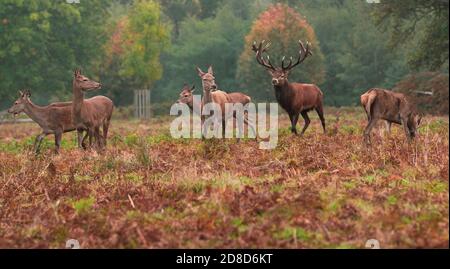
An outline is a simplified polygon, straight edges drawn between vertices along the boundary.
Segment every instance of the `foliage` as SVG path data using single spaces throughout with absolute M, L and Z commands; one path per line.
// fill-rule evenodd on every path
M 167 54 L 162 57 L 166 72 L 163 78 L 156 86 L 153 99 L 159 102 L 163 100 L 175 101 L 184 83 L 196 84 L 197 89 L 201 89 L 201 85 L 195 67 L 198 66 L 204 69 L 211 65 L 214 67 L 217 82 L 220 88 L 229 91 L 237 90 L 237 84 L 235 80 L 237 61 L 237 57 L 243 46 L 243 38 L 248 28 L 249 22 L 236 16 L 235 12 L 241 10 L 234 8 L 238 1 L 230 1 L 220 9 L 215 17 L 199 20 L 193 17 L 188 18 L 180 25 L 180 34 Z M 241 4 L 241 9 L 247 5 Z
M 291 81 L 301 81 L 318 84 L 322 83 L 325 75 L 323 61 L 323 57 L 313 29 L 306 20 L 298 13 L 288 6 L 280 4 L 270 6 L 265 12 L 263 12 L 253 24 L 250 32 L 245 38 L 245 47 L 239 59 L 238 78 L 241 82 L 241 88 L 246 90 L 252 96 L 256 97 L 261 100 L 273 99 L 273 92 L 270 82 L 270 78 L 265 69 L 257 64 L 251 47 L 254 41 L 259 42 L 269 39 L 272 43 L 269 53 L 273 64 L 279 67 L 283 56 L 288 56 L 298 57 L 299 48 L 298 43 L 299 40 L 312 42 L 312 46 L 313 56 L 308 58 L 301 66 L 293 70 L 290 76 Z
M 162 22 L 161 17 L 160 7 L 158 3 L 152 0 L 139 0 L 134 3 L 129 12 L 129 14 L 125 20 L 118 23 L 123 23 L 123 34 L 122 38 L 123 60 L 119 74 L 129 79 L 133 80 L 142 87 L 150 87 L 154 81 L 160 79 L 162 75 L 162 68 L 159 61 L 160 54 L 164 47 L 169 44 L 169 30 L 167 25 Z
M 330 133 L 322 135 L 317 117 L 312 118 L 311 127 L 301 140 L 286 132 L 280 135 L 276 150 L 258 150 L 256 141 L 176 140 L 167 135 L 170 119 L 156 119 L 148 123 L 139 123 L 132 121 L 115 121 L 110 130 L 112 138 L 104 152 L 84 151 L 76 149 L 76 139 L 70 139 L 72 146 L 64 149 L 59 156 L 52 155 L 52 144 L 39 156 L 34 156 L 30 147 L 14 150 L 13 146 L 32 142 L 32 136 L 38 132 L 36 124 L 19 124 L 0 126 L 0 248 L 64 248 L 66 239 L 76 238 L 84 248 L 311 248 L 363 248 L 367 239 L 376 237 L 382 248 L 448 248 L 449 200 L 449 125 L 447 117 L 425 117 L 416 144 L 407 144 L 402 128 L 393 126 L 392 135 L 381 135 L 375 130 L 372 137 L 377 141 L 369 150 L 363 146 L 362 133 L 367 121 L 362 108 L 335 109 L 326 111 Z M 279 127 L 288 129 L 289 123 L 288 117 L 281 117 Z M 63 139 L 75 138 L 75 133 L 65 134 Z M 343 127 L 357 130 L 353 133 L 344 132 Z M 126 145 L 137 136 L 135 146 Z
M 412 67 L 416 69 L 425 68 L 434 71 L 441 69 L 445 63 L 448 67 L 449 29 L 449 1 L 433 0 L 423 1 L 415 0 L 411 1 L 395 0 L 383 0 L 378 4 L 374 6 L 374 15 L 376 23 L 380 27 L 391 34 L 390 45 L 394 48 L 402 47 L 405 44 L 413 43 L 416 47 L 409 55 L 409 62 Z M 416 33 L 420 30 L 420 34 Z
M 397 83 L 393 90 L 407 94 L 417 106 L 419 110 L 425 113 L 435 114 L 436 115 L 449 114 L 449 75 L 438 72 L 421 72 L 423 73 L 412 74 L 405 77 L 404 79 Z M 424 95 L 423 92 L 432 92 L 431 96 Z
M 88 76 L 104 85 L 103 90 L 88 95 L 100 94 L 109 96 L 117 106 L 130 106 L 133 100 L 130 90 L 147 87 L 152 88 L 152 102 L 158 104 L 157 110 L 167 114 L 165 107 L 176 100 L 180 88 L 185 83 L 200 85 L 195 69 L 196 65 L 205 68 L 212 63 L 214 67 L 219 87 L 227 91 L 241 91 L 250 95 L 256 101 L 271 101 L 274 97 L 269 77 L 262 68 L 256 65 L 250 46 L 254 40 L 269 39 L 273 42 L 271 52 L 274 63 L 279 64 L 283 55 L 296 56 L 296 39 L 312 39 L 314 56 L 307 59 L 291 76 L 291 81 L 317 83 L 324 93 L 326 106 L 357 105 L 359 94 L 371 87 L 391 88 L 408 74 L 433 70 L 448 74 L 448 1 L 433 0 L 427 1 L 383 1 L 379 4 L 370 4 L 366 1 L 342 0 L 151 0 L 93 0 L 70 4 L 64 1 L 36 0 L 4 0 L 0 4 L 0 111 L 7 109 L 15 98 L 19 89 L 30 88 L 37 104 L 71 100 L 71 78 L 74 67 L 81 67 Z M 260 20 L 272 21 L 269 15 L 264 18 L 269 6 L 285 8 L 296 23 L 288 25 L 281 19 L 271 26 L 263 26 Z M 279 33 L 269 30 L 287 28 Z M 269 31 L 264 34 L 254 31 Z
M 100 23 L 106 15 L 106 11 L 109 4 L 108 0 L 82 1 L 78 4 L 69 4 L 64 1 L 38 0 L 8 0 L 0 2 L 0 107 L 8 107 L 16 97 L 18 89 L 30 88 L 35 96 L 41 97 L 35 101 L 42 104 L 48 103 L 48 99 L 53 96 L 66 97 L 71 95 L 71 80 L 73 69 L 80 66 L 89 73 L 94 70 L 103 55 L 102 46 L 106 38 L 103 25 Z
M 363 1 L 356 2 L 352 0 L 327 1 L 301 1 L 299 5 L 307 18 L 310 18 L 310 23 L 314 28 L 320 43 L 321 50 L 325 56 L 326 76 L 324 82 L 320 86 L 325 95 L 325 104 L 335 106 L 358 105 L 361 93 L 372 87 L 391 87 L 406 75 L 408 71 L 404 59 L 404 51 L 389 49 L 386 43 L 388 35 L 380 32 L 369 19 L 371 9 L 371 5 Z

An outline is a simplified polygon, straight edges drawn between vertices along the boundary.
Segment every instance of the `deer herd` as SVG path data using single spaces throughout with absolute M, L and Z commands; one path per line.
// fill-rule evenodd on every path
M 85 92 L 102 89 L 102 85 L 82 75 L 80 69 L 76 69 L 73 76 L 73 102 L 59 102 L 50 104 L 46 106 L 39 106 L 30 101 L 31 94 L 29 90 L 19 91 L 20 95 L 8 112 L 16 115 L 23 112 L 27 115 L 42 128 L 42 132 L 35 138 L 34 151 L 38 154 L 43 139 L 48 135 L 53 134 L 55 138 L 55 150 L 58 154 L 61 143 L 62 134 L 76 130 L 78 138 L 78 147 L 83 149 L 92 148 L 102 149 L 106 148 L 108 131 L 114 107 L 112 100 L 104 96 L 97 96 L 85 100 Z M 315 110 L 320 120 L 324 133 L 326 133 L 326 126 L 323 108 L 323 94 L 319 87 L 313 84 L 289 82 L 288 78 L 292 69 L 304 62 L 306 58 L 313 55 L 311 51 L 311 44 L 307 41 L 306 46 L 299 40 L 299 51 L 296 60 L 291 57 L 288 63 L 283 58 L 279 67 L 273 65 L 268 54 L 269 43 L 263 41 L 258 44 L 255 42 L 252 47 L 257 63 L 265 68 L 271 76 L 277 102 L 287 113 L 291 122 L 291 132 L 297 135 L 297 125 L 300 114 L 305 122 L 300 135 L 304 134 L 310 124 L 308 112 Z M 418 127 L 421 121 L 421 116 L 405 95 L 384 89 L 372 88 L 362 95 L 360 99 L 367 116 L 368 124 L 364 131 L 364 142 L 370 146 L 370 132 L 379 120 L 385 120 L 389 131 L 392 123 L 402 125 L 408 141 L 412 140 L 416 135 Z M 251 98 L 247 95 L 239 92 L 227 93 L 219 89 L 216 83 L 213 70 L 211 65 L 206 73 L 197 67 L 197 71 L 203 85 L 203 94 L 200 106 L 197 111 L 201 111 L 204 105 L 210 103 L 217 103 L 225 114 L 225 104 L 241 104 L 245 106 L 251 102 Z M 195 110 L 194 106 L 193 97 L 195 86 L 189 87 L 186 83 L 179 96 L 177 103 L 188 105 L 191 110 Z M 254 130 L 248 119 L 244 119 L 245 123 Z M 223 115 L 221 120 L 226 121 L 227 117 Z M 231 115 L 234 119 L 237 115 Z M 225 128 L 225 124 L 221 125 Z

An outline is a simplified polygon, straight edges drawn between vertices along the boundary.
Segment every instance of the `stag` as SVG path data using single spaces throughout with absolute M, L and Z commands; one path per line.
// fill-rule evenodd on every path
M 20 96 L 8 111 L 8 112 L 16 115 L 23 112 L 26 114 L 42 128 L 42 132 L 36 137 L 33 148 L 35 153 L 39 153 L 42 140 L 48 135 L 53 134 L 55 137 L 55 152 L 59 154 L 60 145 L 63 133 L 74 131 L 76 128 L 72 121 L 72 103 L 54 103 L 44 107 L 36 105 L 30 100 L 31 94 L 29 90 L 23 92 L 19 90 Z M 83 139 L 78 139 L 80 148 L 83 144 L 88 134 L 87 132 Z M 81 131 L 78 135 L 82 135 Z
M 368 120 L 368 124 L 364 132 L 364 140 L 368 146 L 370 143 L 370 133 L 373 127 L 376 125 L 377 121 L 381 119 L 386 121 L 390 129 L 391 123 L 402 125 L 407 138 L 409 142 L 416 137 L 417 129 L 421 122 L 421 116 L 417 111 L 413 105 L 404 94 L 392 92 L 384 89 L 372 88 L 361 96 L 361 103 L 367 115 Z
M 83 130 L 87 130 L 89 135 L 89 145 L 92 146 L 92 138 L 94 134 L 99 148 L 106 146 L 107 136 L 111 118 L 114 107 L 113 102 L 108 98 L 104 96 L 98 96 L 88 99 L 84 99 L 84 94 L 88 91 L 101 89 L 101 84 L 92 80 L 81 74 L 81 70 L 77 69 L 74 73 L 73 84 L 73 92 L 72 115 L 73 121 L 79 133 Z M 103 135 L 100 135 L 100 127 L 103 127 Z
M 270 41 L 265 45 L 263 40 L 257 47 L 256 41 L 251 48 L 256 53 L 256 62 L 267 69 L 272 77 L 272 84 L 274 88 L 277 101 L 282 108 L 288 113 L 291 123 L 291 130 L 293 134 L 298 134 L 296 127 L 300 113 L 305 120 L 305 124 L 300 134 L 303 135 L 310 124 L 308 112 L 315 109 L 320 119 L 324 133 L 326 132 L 324 115 L 323 110 L 323 93 L 316 85 L 299 83 L 289 83 L 288 78 L 289 74 L 292 69 L 302 63 L 308 56 L 312 55 L 310 49 L 310 45 L 307 41 L 306 48 L 300 40 L 299 43 L 300 49 L 298 59 L 294 62 L 292 56 L 289 61 L 289 62 L 285 67 L 285 56 L 282 60 L 281 67 L 276 67 L 271 63 L 269 54 L 265 59 L 263 54 L 266 53 L 270 45 Z

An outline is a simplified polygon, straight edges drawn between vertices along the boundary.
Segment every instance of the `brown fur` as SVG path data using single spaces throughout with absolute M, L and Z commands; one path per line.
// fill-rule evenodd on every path
M 55 138 L 55 150 L 58 154 L 63 133 L 73 131 L 76 129 L 72 119 L 72 110 L 71 103 L 54 103 L 47 106 L 38 106 L 32 103 L 30 99 L 31 94 L 27 91 L 25 92 L 20 92 L 20 97 L 8 111 L 9 113 L 18 114 L 22 112 L 25 113 L 42 128 L 41 134 L 36 137 L 34 145 L 34 151 L 38 154 L 41 144 L 44 137 L 50 134 L 54 134 Z M 80 138 L 79 148 L 83 145 Z M 87 134 L 82 140 L 86 139 Z
M 86 129 L 90 135 L 90 137 L 95 136 L 99 148 L 106 146 L 107 136 L 110 122 L 114 107 L 112 101 L 108 98 L 104 96 L 98 96 L 88 99 L 84 99 L 84 92 L 86 91 L 99 89 L 101 88 L 101 84 L 91 80 L 81 74 L 81 70 L 76 70 L 74 74 L 73 85 L 73 98 L 72 115 L 74 124 L 78 130 Z M 100 135 L 100 128 L 103 127 L 103 135 Z M 92 147 L 92 140 L 90 139 L 89 143 Z
M 198 75 L 202 80 L 203 91 L 202 106 L 207 103 L 212 102 L 219 104 L 221 108 L 222 113 L 223 125 L 223 134 L 225 134 L 225 126 L 226 120 L 230 117 L 237 119 L 236 112 L 231 115 L 225 115 L 225 104 L 229 103 L 232 104 L 236 104 L 240 103 L 244 105 L 248 104 L 251 100 L 250 97 L 242 93 L 237 92 L 237 93 L 228 94 L 223 91 L 217 90 L 218 88 L 216 83 L 212 66 L 208 67 L 208 72 L 204 72 L 197 66 Z M 257 134 L 253 126 L 249 124 L 248 119 L 244 117 L 244 123 L 252 129 L 255 134 Z
M 374 88 L 361 95 L 361 104 L 365 110 L 368 120 L 368 124 L 365 130 L 364 135 L 366 143 L 370 144 L 370 132 L 378 120 L 384 120 L 389 123 L 399 124 L 403 126 L 406 135 L 409 141 L 414 138 L 421 120 L 421 116 L 417 112 L 414 106 L 404 94 L 394 92 L 378 88 Z
M 317 86 L 312 84 L 292 83 L 288 82 L 288 77 L 291 70 L 296 66 L 303 62 L 308 56 L 313 54 L 309 51 L 309 46 L 308 42 L 305 50 L 303 43 L 299 42 L 300 48 L 299 56 L 296 63 L 293 63 L 291 58 L 290 62 L 285 68 L 283 59 L 281 67 L 274 67 L 269 60 L 264 59 L 263 55 L 271 44 L 265 45 L 261 42 L 259 46 L 253 45 L 253 50 L 256 54 L 256 59 L 258 63 L 266 68 L 272 77 L 272 83 L 274 88 L 277 101 L 282 108 L 287 112 L 291 121 L 291 131 L 296 134 L 298 133 L 296 127 L 300 113 L 306 122 L 301 132 L 302 136 L 311 122 L 307 113 L 315 109 L 321 121 L 324 133 L 326 132 L 325 121 L 323 107 L 323 93 Z

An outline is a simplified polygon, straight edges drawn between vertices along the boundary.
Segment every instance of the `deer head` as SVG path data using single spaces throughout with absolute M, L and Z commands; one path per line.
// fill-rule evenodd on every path
M 186 104 L 190 107 L 192 108 L 193 106 L 193 93 L 195 90 L 195 85 L 194 85 L 191 87 L 190 87 L 186 84 L 185 84 L 179 96 L 179 98 L 177 102 L 179 104 Z
M 413 112 L 410 116 L 407 123 L 408 127 L 411 137 L 415 137 L 418 129 L 421 123 L 422 117 L 422 115 L 416 112 Z
M 24 112 L 26 105 L 31 102 L 30 101 L 31 94 L 29 90 L 25 90 L 23 91 L 19 91 L 20 97 L 14 102 L 13 106 L 9 109 L 8 108 L 8 113 L 12 113 L 12 114 L 16 115 L 22 112 Z
M 209 66 L 208 71 L 207 73 L 203 72 L 198 66 L 197 69 L 199 77 L 202 79 L 203 90 L 206 91 L 213 91 L 217 90 L 217 86 L 215 82 L 214 72 L 213 71 L 212 66 Z
M 101 89 L 101 84 L 92 80 L 81 74 L 81 70 L 80 69 L 76 69 L 74 72 L 74 78 L 73 82 L 75 87 L 81 89 L 82 91 L 86 91 L 95 90 Z
M 269 54 L 265 59 L 263 54 L 266 53 L 271 44 L 269 41 L 266 45 L 264 40 L 258 46 L 255 41 L 251 49 L 255 52 L 257 62 L 268 70 L 272 77 L 272 84 L 275 86 L 281 86 L 288 83 L 288 77 L 291 70 L 295 67 L 303 62 L 308 56 L 313 54 L 310 50 L 310 44 L 308 41 L 306 44 L 306 49 L 303 43 L 299 39 L 299 45 L 300 49 L 299 51 L 299 55 L 296 61 L 294 63 L 293 57 L 290 57 L 289 62 L 286 66 L 285 58 L 284 56 L 282 60 L 281 67 L 276 67 L 271 63 Z

